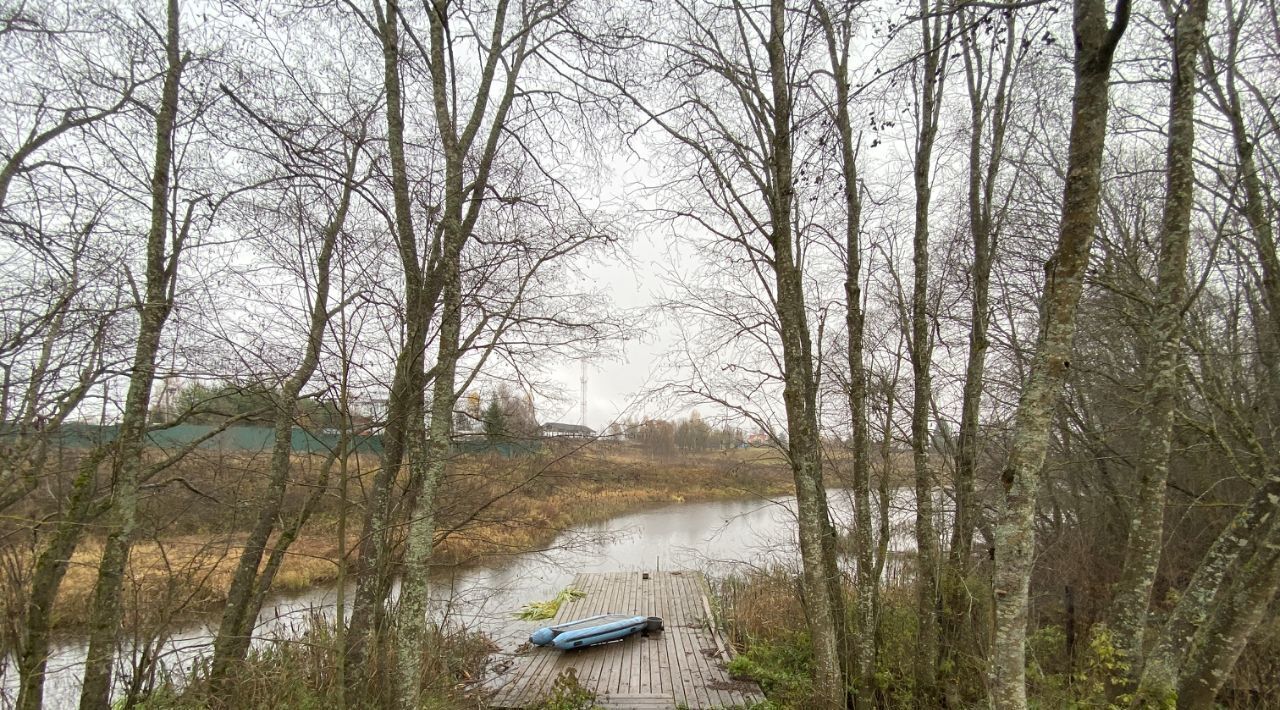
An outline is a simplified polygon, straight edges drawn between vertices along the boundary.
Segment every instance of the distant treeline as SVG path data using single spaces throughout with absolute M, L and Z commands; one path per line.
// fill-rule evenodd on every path
M 621 435 L 655 453 L 670 454 L 680 451 L 685 452 L 711 451 L 745 446 L 745 440 L 740 430 L 726 426 L 713 428 L 695 410 L 688 418 L 675 420 L 651 419 L 638 423 L 630 422 L 611 425 L 609 435 L 615 438 Z

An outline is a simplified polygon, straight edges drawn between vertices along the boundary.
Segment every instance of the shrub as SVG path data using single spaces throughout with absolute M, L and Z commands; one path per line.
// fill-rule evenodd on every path
M 344 690 L 338 667 L 337 641 L 332 623 L 313 617 L 309 631 L 297 640 L 272 644 L 253 650 L 237 672 L 228 697 L 220 705 L 247 710 L 286 708 L 301 710 L 325 710 L 338 706 Z M 468 690 L 470 682 L 481 677 L 485 663 L 494 646 L 486 637 L 468 632 L 436 632 L 423 642 L 423 707 L 444 709 L 479 706 Z M 197 667 L 189 676 L 164 683 L 137 706 L 149 710 L 183 710 L 208 707 L 213 703 L 207 694 L 203 668 Z M 346 706 L 354 708 L 384 707 L 394 691 L 389 682 L 393 674 L 378 666 L 364 689 L 346 696 Z M 389 658 L 394 639 L 389 639 L 379 652 L 379 658 Z
M 803 708 L 812 706 L 813 687 L 812 676 L 812 645 L 806 632 L 788 634 L 778 638 L 753 642 L 729 663 L 728 669 L 732 677 L 752 679 L 758 682 L 771 701 L 781 707 Z

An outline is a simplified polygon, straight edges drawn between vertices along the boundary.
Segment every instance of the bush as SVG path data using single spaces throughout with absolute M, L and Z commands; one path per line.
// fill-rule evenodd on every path
M 887 707 L 915 707 L 915 670 L 916 655 L 915 642 L 918 627 L 915 592 L 911 587 L 894 586 L 882 590 L 880 597 L 880 617 L 876 631 L 879 650 L 876 661 L 875 681 L 877 693 Z
M 807 633 L 792 633 L 780 638 L 759 641 L 749 644 L 746 649 L 729 663 L 728 670 L 733 678 L 756 680 L 772 702 L 781 707 L 803 708 L 812 706 L 813 687 L 812 676 L 812 646 Z

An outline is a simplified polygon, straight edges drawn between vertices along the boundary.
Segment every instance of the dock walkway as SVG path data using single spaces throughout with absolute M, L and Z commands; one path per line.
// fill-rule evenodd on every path
M 664 618 L 664 632 L 650 635 L 634 635 L 620 641 L 573 651 L 534 647 L 513 659 L 511 666 L 491 679 L 490 708 L 526 708 L 546 699 L 559 676 L 572 670 L 581 686 L 594 692 L 598 706 L 614 709 L 655 710 L 659 708 L 746 708 L 765 700 L 757 684 L 730 679 L 725 667 L 730 657 L 724 641 L 714 627 L 704 579 L 696 572 L 578 574 L 573 585 L 586 593 L 582 599 L 563 603 L 551 625 L 611 612 Z

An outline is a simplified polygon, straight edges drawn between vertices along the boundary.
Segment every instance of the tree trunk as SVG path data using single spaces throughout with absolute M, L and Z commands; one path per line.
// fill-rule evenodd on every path
M 396 652 L 398 701 L 402 707 L 415 707 L 419 700 L 422 651 L 428 620 L 430 562 L 435 533 L 434 507 L 438 483 L 444 471 L 451 439 L 458 359 L 462 353 L 461 332 L 463 300 L 461 277 L 461 255 L 475 228 L 515 94 L 523 62 L 528 55 L 532 30 L 550 15 L 523 16 L 511 41 L 506 34 L 508 0 L 499 0 L 492 10 L 491 44 L 487 47 L 477 93 L 466 117 L 459 113 L 451 77 L 454 38 L 449 29 L 449 3 L 436 0 L 428 13 L 432 103 L 445 162 L 444 199 L 440 230 L 442 245 L 432 273 L 431 304 L 437 292 L 443 294 L 442 313 L 429 434 L 424 434 L 420 420 L 416 424 L 409 488 L 412 505 L 397 621 L 398 639 Z M 395 27 L 389 10 L 383 43 L 395 47 Z M 505 72 L 501 92 L 492 92 L 499 67 Z M 394 83 L 399 94 L 398 73 Z
M 417 476 L 420 468 L 423 480 L 411 513 L 397 617 L 397 658 L 400 707 L 418 707 L 421 691 L 421 662 L 428 628 L 430 565 L 435 535 L 435 500 L 437 488 L 445 469 L 451 440 L 455 381 L 459 349 L 462 303 L 458 253 L 452 253 L 442 265 L 446 271 L 438 355 L 432 398 L 432 407 L 426 450 L 417 454 L 412 469 Z
M 1250 637 L 1268 611 L 1280 585 L 1280 526 L 1273 522 L 1271 533 L 1247 563 L 1241 566 L 1228 588 L 1220 592 L 1206 623 L 1200 627 L 1191 646 L 1188 659 L 1178 680 L 1177 703 L 1178 710 L 1196 710 L 1213 707 L 1216 697 L 1248 643 Z
M 160 106 L 157 113 L 154 162 L 151 180 L 151 222 L 147 237 L 145 301 L 140 308 L 140 325 L 116 447 L 107 537 L 94 591 L 93 613 L 89 623 L 89 640 L 80 705 L 82 710 L 95 710 L 109 706 L 117 637 L 122 618 L 122 589 L 136 518 L 142 451 L 149 404 L 161 334 L 172 307 L 171 285 L 175 276 L 181 242 L 176 239 L 173 254 L 165 254 L 169 236 L 169 203 L 182 63 L 179 47 L 179 9 L 177 0 L 168 0 L 165 44 L 166 64 Z
M 846 263 L 844 290 L 846 299 L 845 321 L 848 339 L 847 360 L 849 371 L 848 403 L 850 412 L 853 462 L 852 479 L 854 510 L 853 542 L 856 554 L 854 627 L 847 640 L 852 646 L 844 655 L 846 680 L 853 688 L 855 707 L 870 708 L 874 702 L 876 590 L 878 581 L 875 571 L 870 485 L 870 468 L 867 411 L 867 375 L 864 363 L 864 318 L 862 310 L 860 225 L 861 205 L 856 154 L 857 146 L 849 110 L 850 98 L 848 68 L 852 19 L 844 14 L 835 22 L 824 2 L 814 4 L 823 24 L 834 81 L 834 119 L 840 142 L 840 163 L 843 181 L 843 196 L 846 215 L 844 240 Z
M 383 49 L 388 151 L 390 155 L 396 239 L 405 281 L 405 339 L 399 352 L 389 393 L 382 465 L 371 483 L 354 574 L 356 582 L 351 619 L 345 635 L 346 682 L 348 697 L 361 697 L 360 685 L 369 677 L 369 643 L 383 630 L 384 606 L 391 589 L 391 543 L 390 534 L 391 491 L 409 448 L 412 431 L 421 431 L 421 424 L 413 420 L 422 413 L 427 333 L 434 307 L 420 264 L 418 241 L 413 222 L 412 207 L 404 149 L 404 122 L 400 70 L 398 23 L 400 15 L 397 0 L 387 0 L 385 11 L 379 13 L 380 40 Z
M 1191 0 L 1175 23 L 1166 164 L 1167 188 L 1162 221 L 1155 302 L 1147 337 L 1147 356 L 1143 365 L 1144 399 L 1137 432 L 1141 449 L 1134 465 L 1140 481 L 1134 501 L 1124 565 L 1117 587 L 1110 616 L 1117 652 L 1126 671 L 1112 681 L 1111 697 L 1133 690 L 1140 676 L 1148 607 L 1159 564 L 1163 532 L 1165 493 L 1168 477 L 1182 335 L 1182 315 L 1187 295 L 1186 273 L 1194 190 L 1194 120 L 1196 89 L 1196 63 L 1203 42 L 1208 0 Z
M 1034 515 L 1050 425 L 1068 368 L 1075 328 L 1075 313 L 1082 289 L 1084 273 L 1097 224 L 1102 159 L 1109 102 L 1107 93 L 1114 50 L 1128 24 L 1129 0 L 1118 0 L 1114 22 L 1108 27 L 1106 5 L 1100 0 L 1076 0 L 1074 6 L 1075 70 L 1068 166 L 1057 249 L 1045 266 L 1046 272 L 1039 337 L 1028 379 L 1020 397 L 1011 449 L 1002 476 L 1004 495 L 995 534 L 995 569 L 993 581 L 995 623 L 990 685 L 994 708 L 1019 710 L 1027 708 L 1025 654 L 1030 579 L 1035 550 Z
M 279 518 L 289 480 L 292 445 L 292 432 L 297 402 L 302 389 L 311 378 L 318 365 L 330 316 L 329 298 L 332 257 L 349 208 L 359 148 L 354 146 L 343 175 L 344 182 L 336 210 L 324 230 L 317 265 L 317 281 L 312 301 L 308 335 L 302 359 L 277 396 L 274 427 L 274 439 L 267 493 L 240 557 L 228 591 L 226 604 L 215 641 L 208 682 L 213 696 L 225 698 L 226 684 L 235 665 L 244 660 L 259 609 L 251 602 L 263 592 L 259 569 L 269 540 Z
M 913 398 L 911 434 L 915 487 L 915 533 L 916 549 L 917 637 L 914 658 L 915 689 L 919 702 L 930 703 L 936 694 L 936 679 L 938 655 L 938 537 L 933 500 L 934 482 L 929 463 L 932 341 L 928 308 L 930 175 L 932 167 L 932 152 L 939 123 L 946 53 L 942 45 L 944 19 L 930 9 L 928 0 L 919 2 L 923 60 L 919 124 L 913 167 L 915 198 L 913 245 L 913 284 L 911 304 L 910 358 L 913 371 Z
M 853 683 L 857 708 L 871 707 L 873 702 L 876 647 L 874 629 L 876 616 L 875 593 L 879 583 L 875 570 L 870 484 L 870 450 L 867 416 L 867 374 L 863 362 L 864 340 L 864 319 L 861 300 L 860 242 L 859 238 L 861 201 L 858 193 L 857 174 L 847 96 L 839 100 L 838 119 L 842 142 L 842 157 L 845 167 L 845 196 L 847 213 L 845 246 L 847 263 L 845 285 L 848 349 L 847 356 L 850 378 L 848 397 L 851 416 L 853 463 L 854 543 L 856 558 L 856 612 L 853 645 Z M 848 94 L 843 71 L 840 80 L 846 88 L 840 93 Z
M 19 693 L 15 707 L 19 710 L 39 710 L 43 705 L 43 686 L 50 650 L 53 606 L 62 580 L 69 565 L 71 556 L 85 529 L 95 489 L 97 469 L 108 453 L 108 448 L 104 446 L 90 454 L 80 463 L 66 512 L 56 526 L 51 538 L 37 558 L 25 611 L 25 620 L 20 647 L 16 655 L 19 677 Z
M 968 206 L 970 231 L 973 242 L 971 321 L 955 465 L 955 511 L 943 595 L 942 651 L 947 677 L 944 682 L 949 705 L 958 707 L 964 702 L 958 682 L 964 631 L 968 626 L 972 604 L 966 581 L 969 574 L 975 523 L 975 484 L 979 442 L 979 424 L 988 340 L 990 279 L 997 237 L 993 211 L 995 185 L 1002 162 L 1007 107 L 1008 85 L 1012 77 L 1016 43 L 1015 38 L 1016 14 L 1010 12 L 1006 21 L 1007 38 L 993 106 L 982 103 L 991 78 L 984 87 L 981 74 L 981 57 L 976 48 L 973 29 L 962 34 L 971 117 L 968 175 Z M 990 116 L 991 148 L 984 167 L 981 143 Z
M 1137 697 L 1139 701 L 1159 701 L 1173 697 L 1180 686 L 1188 651 L 1192 646 L 1198 629 L 1204 628 L 1212 615 L 1216 596 L 1229 572 L 1254 555 L 1280 505 L 1280 468 L 1268 459 L 1262 483 L 1245 506 L 1219 534 L 1194 574 L 1162 629 L 1143 666 Z M 1218 66 L 1206 51 L 1206 82 L 1216 99 L 1217 107 L 1229 121 L 1238 159 L 1237 169 L 1245 194 L 1245 215 L 1256 242 L 1256 249 L 1262 268 L 1262 287 L 1269 323 L 1258 326 L 1280 334 L 1280 264 L 1277 260 L 1274 236 L 1267 208 L 1267 195 L 1253 156 L 1253 143 L 1244 120 L 1240 97 L 1235 85 L 1235 64 L 1239 33 L 1238 26 L 1228 33 L 1229 55 Z M 1276 358 L 1275 349 L 1261 347 L 1259 355 L 1263 360 Z
M 774 270 L 777 292 L 777 308 L 783 348 L 784 400 L 788 431 L 788 453 L 796 487 L 798 528 L 807 619 L 814 651 L 814 678 L 817 706 L 831 710 L 844 707 L 846 694 L 842 665 L 843 610 L 840 597 L 839 570 L 834 567 L 834 533 L 829 517 L 821 463 L 820 434 L 817 426 L 815 381 L 802 278 L 791 225 L 794 192 L 791 98 L 784 41 L 786 22 L 784 0 L 770 0 L 770 31 L 767 43 L 774 115 L 769 168 L 774 180 L 769 200 Z
M 1224 585 L 1223 581 L 1244 557 L 1255 553 L 1274 518 L 1280 495 L 1280 468 L 1272 466 L 1268 470 L 1264 482 L 1246 505 L 1217 537 L 1194 574 L 1162 629 L 1156 642 L 1145 658 L 1136 702 L 1158 703 L 1174 696 L 1184 665 L 1188 649 L 1192 647 L 1197 630 L 1203 628 L 1212 613 L 1215 598 Z

